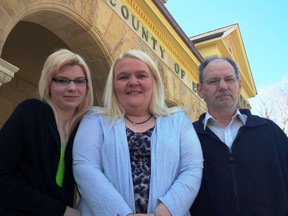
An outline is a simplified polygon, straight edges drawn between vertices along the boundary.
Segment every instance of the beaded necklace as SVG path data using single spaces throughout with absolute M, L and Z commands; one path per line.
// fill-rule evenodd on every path
M 134 125 L 143 124 L 149 121 L 149 120 L 154 116 L 151 114 L 148 119 L 145 120 L 141 122 L 135 122 L 131 120 L 125 115 L 125 118 Z

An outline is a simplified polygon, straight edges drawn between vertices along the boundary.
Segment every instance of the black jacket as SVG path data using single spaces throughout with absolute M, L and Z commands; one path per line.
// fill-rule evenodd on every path
M 249 110 L 240 110 L 240 112 L 248 116 L 246 124 L 240 128 L 237 136 L 233 143 L 231 150 L 208 128 L 204 131 L 203 121 L 205 114 L 201 115 L 199 120 L 193 124 L 199 137 L 202 147 L 204 159 L 204 166 L 202 183 L 197 197 L 190 210 L 192 216 L 288 216 L 288 138 L 280 128 L 272 121 L 252 115 Z
M 72 173 L 72 145 L 75 133 L 71 136 L 66 148 L 65 155 L 65 173 L 63 187 L 59 187 L 55 181 L 60 155 L 60 136 L 58 132 L 53 112 L 49 105 L 37 99 L 30 99 L 21 103 L 15 110 L 0 131 L 0 215 L 7 216 L 11 215 L 16 216 L 30 216 L 34 215 L 41 216 L 51 215 L 59 216 L 64 214 L 67 205 L 73 206 L 73 193 L 75 184 Z

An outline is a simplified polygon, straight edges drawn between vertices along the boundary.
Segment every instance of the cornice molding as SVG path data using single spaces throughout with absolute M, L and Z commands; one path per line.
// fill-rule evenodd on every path
M 0 87 L 4 84 L 10 82 L 14 76 L 14 74 L 20 69 L 15 66 L 0 58 Z
M 170 16 L 168 11 L 164 11 L 165 7 L 162 2 L 155 5 L 155 1 L 148 1 L 144 0 L 140 2 L 133 0 L 122 0 L 138 18 L 138 19 L 142 20 L 143 24 L 146 25 L 164 45 L 169 53 L 173 55 L 187 70 L 189 76 L 195 79 L 199 78 L 195 74 L 191 74 L 191 71 L 197 70 L 198 64 L 200 62 L 204 59 L 202 57 L 200 54 L 190 41 L 188 37 L 181 31 L 180 35 L 180 27 L 176 26 L 176 22 L 172 23 L 168 20 L 167 20 Z M 187 56 L 182 53 L 179 53 L 175 47 L 175 44 L 178 44 L 181 49 L 184 49 Z M 191 60 L 195 64 L 191 64 Z M 153 13 L 148 11 L 153 10 Z M 190 51 L 192 55 L 189 54 L 189 50 Z

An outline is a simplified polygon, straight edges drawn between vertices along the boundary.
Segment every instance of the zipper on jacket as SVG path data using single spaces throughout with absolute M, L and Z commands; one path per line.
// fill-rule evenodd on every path
M 230 167 L 232 174 L 232 178 L 234 191 L 235 195 L 236 203 L 236 207 L 237 215 L 241 215 L 240 214 L 239 200 L 238 193 L 236 179 L 235 175 L 235 171 L 234 164 L 235 160 L 234 156 L 232 152 L 232 148 L 229 148 L 229 156 L 228 156 Z

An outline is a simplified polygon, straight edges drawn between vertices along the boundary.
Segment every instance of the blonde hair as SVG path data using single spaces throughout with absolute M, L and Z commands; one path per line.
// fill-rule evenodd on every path
M 103 100 L 104 108 L 97 108 L 100 113 L 107 115 L 110 120 L 115 120 L 121 118 L 125 115 L 125 111 L 120 104 L 118 100 L 115 92 L 114 83 L 114 78 L 115 68 L 116 64 L 127 57 L 136 58 L 140 60 L 146 64 L 150 70 L 152 77 L 153 83 L 153 87 L 151 101 L 149 107 L 149 111 L 154 115 L 168 115 L 174 112 L 179 109 L 172 108 L 168 108 L 165 102 L 164 87 L 160 73 L 156 65 L 150 57 L 149 55 L 142 51 L 138 50 L 130 50 L 121 54 L 113 63 L 108 75 L 105 87 L 103 96 Z
M 87 91 L 83 101 L 76 109 L 73 117 L 69 123 L 66 128 L 66 132 L 69 138 L 71 132 L 76 126 L 79 122 L 82 117 L 85 113 L 93 104 L 94 97 L 90 70 L 88 66 L 82 57 L 76 54 L 69 50 L 65 49 L 60 49 L 50 55 L 49 55 L 44 64 L 39 82 L 39 93 L 40 99 L 47 102 L 52 108 L 55 114 L 56 122 L 58 121 L 57 112 L 56 114 L 54 105 L 51 100 L 50 90 L 50 86 L 52 79 L 59 71 L 64 65 L 79 65 L 83 70 L 85 74 L 87 81 Z

